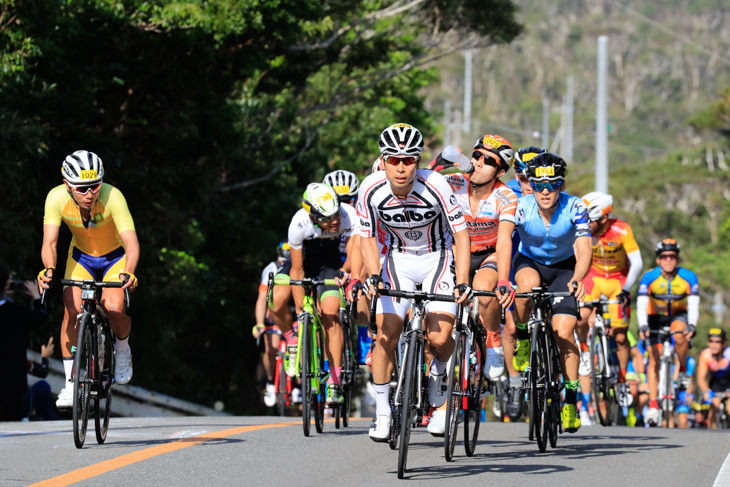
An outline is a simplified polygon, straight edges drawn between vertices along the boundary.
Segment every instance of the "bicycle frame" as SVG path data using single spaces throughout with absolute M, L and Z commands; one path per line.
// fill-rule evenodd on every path
M 417 347 L 417 365 L 415 370 L 423 371 L 423 365 L 425 361 L 425 352 L 423 346 L 423 332 L 422 328 L 425 311 L 425 304 L 422 302 L 413 306 L 412 311 L 412 316 L 404 332 L 405 344 L 402 357 L 407 357 L 409 349 L 409 335 L 416 333 L 416 339 L 415 343 Z M 403 382 L 405 378 L 405 366 L 400 371 L 394 397 L 394 408 L 401 408 L 402 404 L 401 400 L 402 394 Z M 417 377 L 417 383 L 416 392 L 417 398 L 416 409 L 422 412 L 423 404 L 423 374 L 419 373 Z

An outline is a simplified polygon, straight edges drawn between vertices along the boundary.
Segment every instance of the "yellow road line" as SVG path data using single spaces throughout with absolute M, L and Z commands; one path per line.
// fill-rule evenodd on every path
M 30 485 L 29 487 L 63 487 L 104 474 L 122 467 L 167 453 L 189 447 L 204 442 L 253 431 L 272 428 L 300 425 L 301 421 L 296 422 L 280 423 L 248 426 L 233 428 L 186 438 L 141 450 L 72 471 L 53 478 Z M 350 420 L 359 420 L 367 418 L 351 418 Z M 335 421 L 333 419 L 329 419 L 325 422 Z

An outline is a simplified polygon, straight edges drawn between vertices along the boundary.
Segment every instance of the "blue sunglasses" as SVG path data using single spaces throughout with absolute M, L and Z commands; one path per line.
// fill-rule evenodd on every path
M 542 193 L 546 188 L 550 193 L 561 188 L 563 184 L 562 180 L 551 182 L 538 182 L 530 181 L 530 184 L 534 192 Z

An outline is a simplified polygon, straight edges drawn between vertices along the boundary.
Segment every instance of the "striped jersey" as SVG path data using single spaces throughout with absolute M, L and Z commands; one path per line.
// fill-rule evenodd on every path
M 453 244 L 452 234 L 467 228 L 464 215 L 451 188 L 442 175 L 430 170 L 417 169 L 412 189 L 405 198 L 396 197 L 393 193 L 385 171 L 380 171 L 367 177 L 360 185 L 357 208 L 360 219 L 360 231 L 362 236 L 366 238 L 376 237 L 378 222 L 386 235 L 386 245 L 390 252 L 413 254 L 419 254 L 435 252 L 450 248 Z

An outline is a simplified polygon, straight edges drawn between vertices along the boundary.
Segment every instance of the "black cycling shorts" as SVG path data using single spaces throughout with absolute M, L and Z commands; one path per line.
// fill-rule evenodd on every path
M 469 285 L 472 285 L 474 277 L 478 271 L 485 268 L 492 269 L 497 273 L 497 264 L 495 259 L 486 260 L 495 253 L 495 249 L 489 249 L 483 251 L 471 253 L 470 258 Z
M 327 279 L 334 279 L 339 271 L 339 265 L 332 266 L 332 262 L 325 262 L 321 259 L 314 258 L 310 259 L 305 258 L 304 263 L 304 269 L 305 277 L 310 278 L 314 278 L 322 280 Z M 340 287 L 335 285 L 324 285 L 317 288 L 317 292 L 320 297 L 326 297 L 325 294 L 331 295 L 334 291 L 339 297 Z M 291 266 L 291 258 L 288 258 L 279 270 L 277 271 L 277 275 L 283 275 L 290 276 Z M 336 260 L 334 263 L 339 263 L 339 254 L 336 254 Z
M 651 331 L 648 338 L 650 345 L 656 345 L 660 343 L 659 338 L 659 332 L 665 327 L 671 327 L 672 323 L 676 321 L 682 322 L 686 324 L 688 323 L 687 316 L 687 311 L 671 315 L 648 315 L 648 325 Z
M 523 268 L 528 267 L 536 270 L 540 276 L 542 283 L 546 284 L 549 292 L 569 292 L 568 285 L 574 274 L 576 260 L 574 256 L 552 265 L 545 265 L 534 260 L 517 251 L 513 259 L 512 265 L 515 275 Z M 567 297 L 551 298 L 552 315 L 569 315 L 578 318 L 578 314 L 576 310 L 576 299 L 572 296 Z

